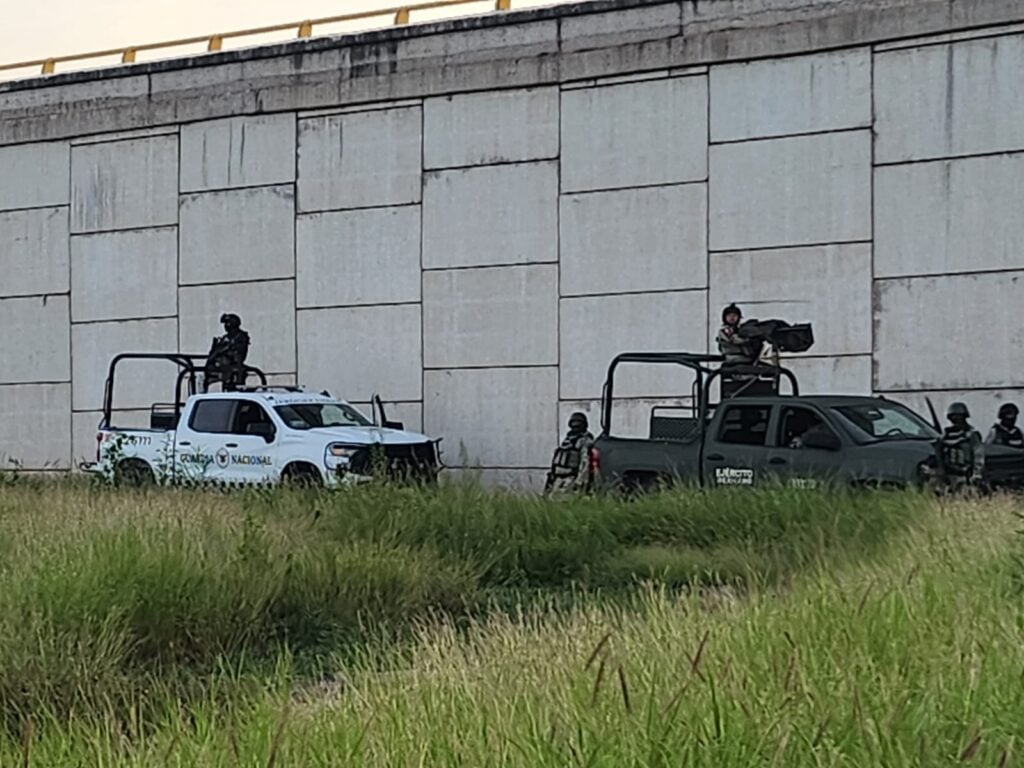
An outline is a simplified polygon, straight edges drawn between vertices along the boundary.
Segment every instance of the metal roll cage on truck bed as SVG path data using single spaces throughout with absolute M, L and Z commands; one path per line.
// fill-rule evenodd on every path
M 725 398 L 767 394 L 780 395 L 780 380 L 785 378 L 791 386 L 790 395 L 799 396 L 799 384 L 793 371 L 778 365 L 770 364 L 736 365 L 725 368 L 710 368 L 709 364 L 724 364 L 724 356 L 684 352 L 628 352 L 617 355 L 609 366 L 602 396 L 601 428 L 604 433 L 610 433 L 612 407 L 614 395 L 614 379 L 617 368 L 624 363 L 659 364 L 676 364 L 694 371 L 695 379 L 690 393 L 695 405 L 694 410 L 698 423 L 704 424 L 711 406 L 710 399 L 712 385 L 726 375 L 743 377 L 739 387 Z
M 156 429 L 173 428 L 177 423 L 185 400 L 198 392 L 198 376 L 203 373 L 209 355 L 204 355 L 170 352 L 166 353 L 148 352 L 150 353 L 128 352 L 117 354 L 110 362 L 104 387 L 103 416 L 99 428 L 106 429 L 111 427 L 115 375 L 118 364 L 125 360 L 160 360 L 174 363 L 178 368 L 175 389 L 175 401 L 171 403 L 155 403 L 151 405 L 150 427 Z M 265 373 L 256 367 L 245 364 L 242 368 L 247 382 L 250 375 L 256 375 L 261 383 L 259 388 L 240 387 L 237 391 L 255 391 L 259 389 L 270 389 Z M 299 391 L 298 387 L 273 387 L 281 391 Z M 187 382 L 183 398 L 182 386 Z

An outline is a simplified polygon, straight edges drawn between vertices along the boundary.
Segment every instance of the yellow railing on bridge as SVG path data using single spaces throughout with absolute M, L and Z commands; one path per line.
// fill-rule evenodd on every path
M 134 63 L 138 52 L 177 48 L 205 43 L 207 51 L 220 51 L 225 40 L 294 30 L 296 38 L 307 38 L 313 36 L 314 27 L 391 16 L 395 25 L 409 24 L 412 13 L 463 5 L 479 4 L 483 1 L 490 2 L 495 11 L 510 11 L 512 0 L 429 0 L 400 6 L 273 25 L 153 43 L 5 64 L 0 64 L 0 72 L 33 68 L 39 68 L 43 75 L 53 74 L 58 64 L 120 56 L 122 63 Z

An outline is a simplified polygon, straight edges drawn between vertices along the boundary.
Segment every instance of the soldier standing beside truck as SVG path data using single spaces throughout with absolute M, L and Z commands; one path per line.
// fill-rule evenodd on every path
M 544 491 L 545 495 L 586 491 L 591 489 L 590 450 L 594 443 L 594 437 L 589 430 L 588 418 L 581 412 L 574 412 L 569 418 L 567 434 L 554 452 Z
M 968 421 L 970 415 L 967 406 L 961 402 L 955 402 L 947 409 L 947 417 L 950 423 L 945 429 L 938 443 L 939 458 L 941 469 L 941 491 L 948 493 L 970 488 L 980 489 L 983 481 L 984 455 L 984 446 L 981 434 Z
M 1024 434 L 1016 424 L 1016 420 L 1019 412 L 1017 406 L 1012 403 L 1005 403 L 998 409 L 998 422 L 994 424 L 987 436 L 985 443 L 991 445 L 999 445 L 1013 448 L 1024 449 Z

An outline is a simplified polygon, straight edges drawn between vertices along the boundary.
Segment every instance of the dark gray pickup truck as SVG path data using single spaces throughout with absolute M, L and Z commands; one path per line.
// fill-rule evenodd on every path
M 706 486 L 751 486 L 778 482 L 803 488 L 835 483 L 846 486 L 927 487 L 935 476 L 935 442 L 939 436 L 938 428 L 904 405 L 881 397 L 830 395 L 801 395 L 793 372 L 778 365 L 761 364 L 730 369 L 727 382 L 723 382 L 720 356 L 683 353 L 627 353 L 617 356 L 609 368 L 602 405 L 602 431 L 596 440 L 591 457 L 597 487 L 640 491 L 664 484 L 684 483 Z M 616 371 L 622 364 L 677 365 L 693 370 L 695 381 L 691 393 L 678 405 L 652 407 L 647 437 L 616 437 L 612 432 Z M 1024 451 L 986 445 L 985 474 L 992 487 L 1024 487 Z M 727 395 L 718 403 L 709 402 L 715 381 Z M 781 393 L 786 380 L 790 391 Z

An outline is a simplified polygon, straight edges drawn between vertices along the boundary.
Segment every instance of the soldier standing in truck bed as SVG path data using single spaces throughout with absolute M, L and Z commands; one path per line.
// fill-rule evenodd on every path
M 216 381 L 221 381 L 225 391 L 230 391 L 244 385 L 246 377 L 244 366 L 250 344 L 250 335 L 241 328 L 241 318 L 235 313 L 225 313 L 219 319 L 225 329 L 225 335 L 214 338 L 207 359 L 204 381 L 204 391 L 209 391 L 209 385 Z
M 723 324 L 716 335 L 716 341 L 720 354 L 724 356 L 726 365 L 742 365 L 755 363 L 758 354 L 752 352 L 752 347 L 761 347 L 756 342 L 752 343 L 743 337 L 740 325 L 742 318 L 742 313 L 739 307 L 733 303 L 724 308 L 722 315 Z

